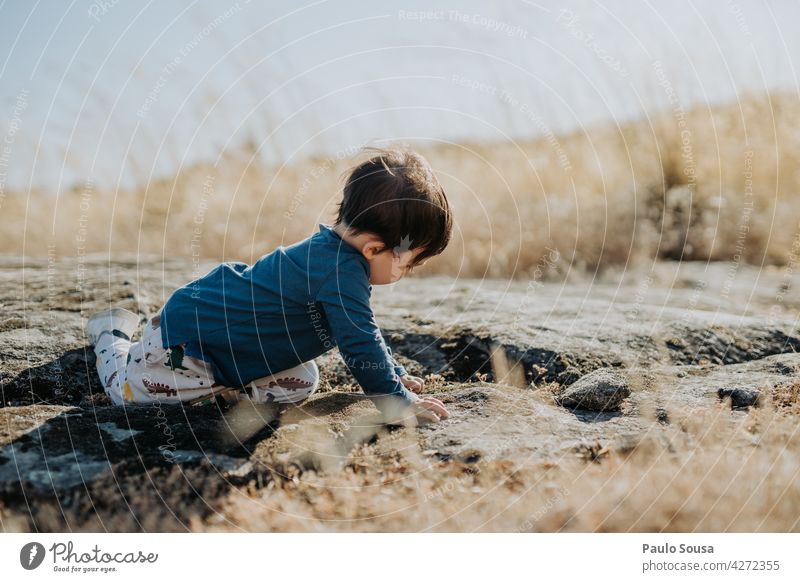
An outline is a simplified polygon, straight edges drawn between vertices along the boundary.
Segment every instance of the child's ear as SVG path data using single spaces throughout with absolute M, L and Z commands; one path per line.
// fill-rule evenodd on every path
M 373 259 L 377 255 L 385 250 L 385 246 L 381 241 L 377 240 L 372 240 L 367 242 L 366 242 L 362 248 L 362 254 L 369 260 Z

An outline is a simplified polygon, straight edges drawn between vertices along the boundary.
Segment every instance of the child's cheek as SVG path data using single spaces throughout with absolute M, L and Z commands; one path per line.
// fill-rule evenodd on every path
M 392 283 L 402 278 L 405 270 L 400 260 L 393 260 L 391 266 L 391 275 L 390 279 Z
M 373 284 L 383 285 L 392 282 L 392 266 L 390 261 L 375 261 L 371 268 L 371 274 L 370 279 Z

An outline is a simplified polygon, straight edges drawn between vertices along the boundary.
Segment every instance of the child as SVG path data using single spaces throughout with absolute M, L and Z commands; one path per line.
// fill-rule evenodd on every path
M 446 248 L 451 234 L 452 216 L 445 194 L 422 155 L 402 150 L 378 150 L 375 156 L 352 169 L 346 182 L 334 226 L 320 224 L 316 234 L 288 247 L 279 247 L 250 266 L 239 262 L 224 262 L 204 276 L 175 291 L 158 314 L 146 324 L 140 341 L 131 345 L 130 338 L 139 323 L 137 315 L 118 307 L 90 317 L 86 333 L 97 354 L 97 367 L 103 386 L 114 403 L 192 403 L 234 391 L 255 402 L 297 403 L 309 397 L 318 388 L 319 374 L 313 359 L 337 345 L 347 366 L 366 393 L 391 422 L 414 416 L 421 421 L 436 422 L 449 413 L 437 398 L 416 396 L 425 387 L 422 379 L 409 375 L 393 358 L 376 323 L 369 301 L 372 286 L 393 283 Z

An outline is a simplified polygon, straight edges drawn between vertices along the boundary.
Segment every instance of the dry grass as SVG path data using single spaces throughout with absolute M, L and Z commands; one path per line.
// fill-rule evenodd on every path
M 328 462 L 310 463 L 279 453 L 255 479 L 222 492 L 218 484 L 206 499 L 217 512 L 188 519 L 191 531 L 492 531 L 553 532 L 800 532 L 800 400 L 796 382 L 767 390 L 761 406 L 745 411 L 732 411 L 728 401 L 702 408 L 668 407 L 669 425 L 657 423 L 654 409 L 643 405 L 640 414 L 653 420 L 652 429 L 627 442 L 587 442 L 544 461 L 530 462 L 521 459 L 440 460 L 418 443 L 416 429 L 381 430 L 379 438 L 353 446 L 339 462 L 330 444 L 330 425 L 313 421 L 291 430 L 289 440 L 302 450 L 328 458 Z M 22 512 L 0 507 L 0 518 L 6 531 L 29 531 Z M 59 524 L 57 506 L 36 510 L 42 524 Z M 97 532 L 114 524 L 91 521 L 86 527 Z M 177 469 L 173 488 L 186 477 Z M 160 527 L 156 517 L 148 526 L 153 532 Z
M 800 134 L 794 122 L 800 113 L 797 95 L 751 95 L 727 106 L 664 113 L 622 126 L 592 127 L 573 135 L 524 143 L 436 145 L 415 144 L 432 162 L 455 206 L 458 232 L 446 254 L 421 272 L 485 276 L 532 277 L 552 248 L 558 249 L 562 260 L 555 271 L 584 270 L 648 261 L 655 257 L 746 261 L 755 264 L 786 264 L 797 251 L 800 220 L 800 177 L 794 162 L 800 152 Z M 254 260 L 279 244 L 289 244 L 310 234 L 318 222 L 329 221 L 340 190 L 342 174 L 354 159 L 301 159 L 281 167 L 263 167 L 252 148 L 224 153 L 217 167 L 202 164 L 184 168 L 174 178 L 154 181 L 134 191 L 107 192 L 80 185 L 54 196 L 52 192 L 8 193 L 2 203 L 5 225 L 0 238 L 0 252 L 33 255 L 67 255 L 95 251 L 133 251 L 218 260 Z
M 668 411 L 671 423 L 666 431 L 643 436 L 635 446 L 623 448 L 597 442 L 598 453 L 591 462 L 580 450 L 551 461 L 529 465 L 511 460 L 468 463 L 438 460 L 417 449 L 400 447 L 408 435 L 399 436 L 393 446 L 365 445 L 353 450 L 343 470 L 330 472 L 296 471 L 262 489 L 246 487 L 229 496 L 221 511 L 205 523 L 195 522 L 195 530 L 298 531 L 537 531 L 800 532 L 800 436 L 795 398 L 789 407 L 784 393 L 749 412 L 732 412 L 728 402 L 702 411 L 674 409 Z

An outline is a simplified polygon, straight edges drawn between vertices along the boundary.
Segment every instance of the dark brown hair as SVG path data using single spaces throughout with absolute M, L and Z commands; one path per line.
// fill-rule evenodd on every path
M 388 249 L 399 247 L 404 250 L 425 248 L 415 259 L 415 264 L 443 252 L 449 242 L 452 228 L 452 213 L 443 188 L 435 177 L 427 161 L 420 155 L 410 150 L 369 148 L 377 154 L 351 169 L 346 181 L 335 224 L 349 227 L 355 234 L 367 232 L 377 235 Z

